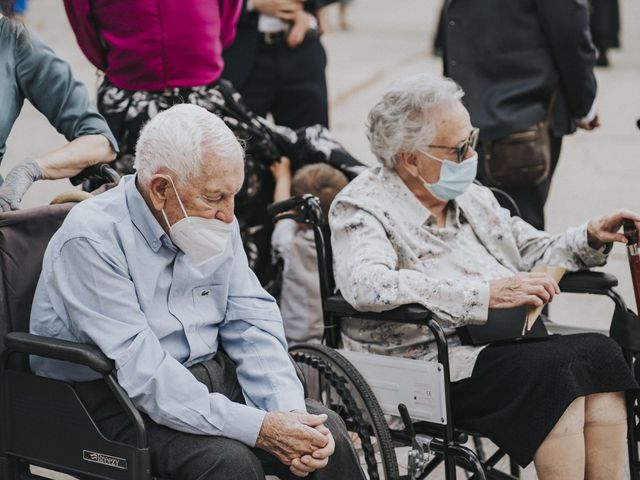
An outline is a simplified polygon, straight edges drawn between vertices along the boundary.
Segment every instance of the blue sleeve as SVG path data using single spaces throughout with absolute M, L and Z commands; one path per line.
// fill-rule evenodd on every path
M 237 221 L 231 241 L 234 242 L 234 264 L 231 272 L 225 320 L 220 329 L 220 337 L 226 352 L 236 365 L 238 378 L 248 403 L 268 411 L 277 411 L 306 410 L 303 389 L 288 354 L 282 321 L 278 307 L 274 299 L 263 289 L 255 275 L 249 267 L 241 241 Z
M 146 413 L 156 422 L 176 430 L 195 434 L 221 436 L 238 440 L 250 446 L 254 446 L 264 418 L 265 412 L 252 407 L 233 402 L 221 394 L 209 393 L 205 385 L 197 381 L 187 368 L 165 351 L 150 326 L 138 303 L 135 287 L 129 275 L 126 260 L 118 250 L 109 249 L 97 239 L 75 238 L 65 242 L 57 256 L 50 261 L 47 274 L 50 291 L 57 292 L 58 298 L 53 302 L 59 316 L 69 318 L 69 328 L 78 339 L 97 345 L 105 355 L 115 362 L 118 381 L 138 408 Z
M 31 102 L 69 142 L 84 135 L 100 134 L 107 138 L 114 150 L 118 151 L 117 143 L 105 120 L 90 103 L 87 91 L 84 85 L 73 77 L 69 64 L 61 59 L 32 32 L 22 28 L 17 41 L 16 62 L 16 80 L 23 96 Z

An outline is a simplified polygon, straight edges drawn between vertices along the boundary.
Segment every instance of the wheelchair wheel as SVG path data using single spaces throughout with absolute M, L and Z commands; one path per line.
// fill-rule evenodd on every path
M 344 421 L 353 440 L 364 470 L 370 480 L 396 480 L 400 479 L 396 454 L 387 423 L 375 396 L 366 381 L 350 362 L 332 348 L 318 344 L 306 344 L 292 347 L 288 352 L 305 373 L 309 396 L 339 414 Z

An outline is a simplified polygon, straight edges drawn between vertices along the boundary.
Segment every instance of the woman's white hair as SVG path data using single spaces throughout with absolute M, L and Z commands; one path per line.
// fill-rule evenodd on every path
M 136 155 L 134 166 L 141 182 L 145 184 L 163 167 L 171 169 L 176 175 L 179 183 L 189 182 L 202 173 L 206 158 L 214 157 L 217 161 L 232 161 L 243 158 L 243 149 L 233 133 L 220 117 L 199 106 L 188 104 L 180 104 L 163 111 L 151 119 L 142 130 L 136 145 Z
M 378 160 L 386 167 L 392 169 L 396 166 L 398 155 L 401 151 L 411 152 L 426 148 L 432 141 L 436 134 L 437 119 L 434 114 L 442 107 L 448 106 L 460 101 L 464 94 L 463 90 L 452 80 L 445 77 L 428 74 L 419 74 L 395 82 L 387 88 L 382 97 L 373 107 L 369 113 L 366 128 L 371 150 Z

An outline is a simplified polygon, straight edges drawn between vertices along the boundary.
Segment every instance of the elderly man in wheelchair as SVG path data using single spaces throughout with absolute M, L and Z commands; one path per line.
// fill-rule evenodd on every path
M 30 329 L 32 334 L 95 346 L 116 365 L 117 386 L 101 380 L 101 375 L 86 366 L 32 355 L 31 368 L 36 375 L 72 383 L 76 393 L 104 436 L 115 442 L 134 444 L 146 433 L 152 475 L 176 480 L 233 479 L 264 479 L 265 472 L 283 479 L 311 476 L 318 479 L 362 478 L 362 470 L 343 424 L 334 413 L 311 401 L 305 402 L 302 384 L 287 353 L 280 315 L 274 300 L 262 288 L 248 266 L 233 213 L 234 197 L 244 182 L 243 150 L 228 127 L 216 116 L 197 106 L 179 105 L 160 114 L 146 125 L 137 144 L 136 175 L 125 177 L 116 188 L 74 207 L 48 245 L 32 308 Z M 126 459 L 95 453 L 85 454 L 87 461 L 126 469 Z M 142 413 L 143 428 L 132 421 L 128 397 Z M 100 478 L 124 478 L 118 468 L 100 472 Z M 111 390 L 123 388 L 126 397 L 116 399 Z M 17 448 L 9 441 L 3 448 Z
M 545 266 L 575 271 L 605 264 L 612 241 L 626 242 L 619 230 L 624 218 L 640 224 L 640 216 L 625 210 L 587 222 L 556 236 L 537 230 L 499 206 L 491 190 L 474 184 L 478 156 L 474 150 L 477 134 L 461 101 L 463 93 L 453 81 L 421 74 L 392 85 L 372 109 L 368 119 L 368 135 L 372 151 L 382 165 L 362 173 L 336 197 L 329 216 L 336 285 L 348 303 L 358 311 L 381 312 L 412 303 L 426 307 L 444 326 L 457 327 L 486 323 L 493 310 L 520 312 L 511 319 L 519 333 L 528 307 L 546 306 L 560 291 L 557 281 L 543 271 L 533 271 Z M 633 393 L 639 388 L 617 344 L 600 334 L 554 335 L 495 342 L 487 346 L 463 345 L 456 329 L 447 330 L 451 368 L 451 403 L 456 425 L 485 435 L 523 466 L 534 461 L 538 477 L 543 480 L 624 479 L 626 460 L 627 411 L 624 392 Z M 342 342 L 346 349 L 413 358 L 436 359 L 433 336 L 425 326 L 356 319 L 342 322 Z

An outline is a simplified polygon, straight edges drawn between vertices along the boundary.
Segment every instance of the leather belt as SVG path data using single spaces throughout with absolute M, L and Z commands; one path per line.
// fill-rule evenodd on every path
M 285 33 L 282 31 L 278 31 L 274 32 L 259 32 L 259 37 L 263 44 L 272 45 L 283 42 L 285 38 Z

